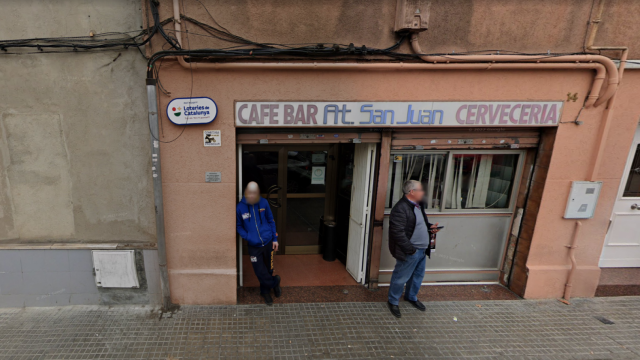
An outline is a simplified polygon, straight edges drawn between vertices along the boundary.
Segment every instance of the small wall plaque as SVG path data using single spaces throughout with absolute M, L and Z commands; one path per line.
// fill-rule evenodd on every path
M 204 146 L 206 147 L 217 146 L 221 146 L 221 131 L 219 130 L 205 130 L 203 131 L 204 141 Z
M 221 181 L 221 172 L 206 172 L 205 175 L 205 182 L 212 183 L 220 183 Z

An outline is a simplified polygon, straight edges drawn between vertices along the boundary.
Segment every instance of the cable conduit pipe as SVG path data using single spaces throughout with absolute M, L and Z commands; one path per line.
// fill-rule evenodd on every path
M 185 61 L 184 56 L 175 56 L 182 67 L 192 70 L 214 69 L 219 70 L 225 69 L 230 70 L 259 69 L 302 70 L 302 69 L 343 70 L 368 69 L 373 70 L 406 69 L 425 70 L 429 69 L 438 70 L 487 70 L 494 69 L 498 70 L 521 69 L 580 69 L 591 68 L 597 71 L 589 94 L 585 103 L 585 108 L 597 106 L 606 101 L 616 92 L 619 81 L 617 69 L 614 62 L 604 56 L 594 55 L 573 55 L 541 58 L 537 56 L 505 55 L 433 56 L 424 54 L 420 59 L 433 64 L 429 66 L 414 64 L 393 63 L 381 64 L 358 64 L 308 63 L 293 64 L 271 63 L 202 63 Z M 179 45 L 184 49 L 182 36 L 179 7 L 179 0 L 173 0 L 174 26 Z M 418 34 L 414 32 L 411 36 L 411 44 L 415 53 L 422 54 L 418 41 Z M 609 77 L 609 85 L 603 95 L 599 95 L 607 73 Z M 598 67 L 584 66 L 593 63 L 597 63 L 604 67 L 606 71 L 602 70 Z M 437 66 L 439 61 L 444 66 Z M 554 65 L 548 67 L 547 62 Z M 464 64 L 451 64 L 453 63 L 466 63 Z
M 611 98 L 616 91 L 619 83 L 618 69 L 613 61 L 605 56 L 595 55 L 567 55 L 547 57 L 515 55 L 467 55 L 463 56 L 457 55 L 424 55 L 420 58 L 426 62 L 433 63 L 487 62 L 515 62 L 538 63 L 571 63 L 594 62 L 602 64 L 606 69 L 609 77 L 608 86 L 604 93 L 600 96 L 598 95 L 604 79 L 601 74 L 597 74 L 593 82 L 589 95 L 585 104 L 585 109 L 593 106 L 597 107 Z M 410 40 L 413 51 L 419 55 L 423 53 L 418 42 L 418 33 L 413 33 Z
M 212 70 L 261 70 L 265 69 L 272 70 L 324 70 L 347 71 L 373 71 L 414 70 L 418 71 L 425 70 L 502 70 L 511 69 L 524 70 L 539 69 L 552 70 L 573 69 L 577 70 L 586 69 L 592 69 L 603 76 L 606 72 L 605 67 L 598 63 L 582 63 L 572 64 L 568 63 L 548 64 L 540 63 L 532 67 L 533 64 L 519 63 L 479 63 L 457 64 L 435 64 L 413 63 L 381 63 L 373 64 L 351 63 L 209 63 L 185 62 L 186 68 L 188 68 L 190 63 L 193 69 L 203 70 L 207 69 Z M 183 56 L 166 56 L 165 58 L 175 58 L 184 61 Z

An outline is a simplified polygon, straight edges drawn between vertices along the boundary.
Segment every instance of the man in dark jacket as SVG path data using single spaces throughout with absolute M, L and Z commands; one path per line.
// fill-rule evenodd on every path
M 237 222 L 237 231 L 243 239 L 247 240 L 250 260 L 256 275 L 260 283 L 260 292 L 267 305 L 273 305 L 273 300 L 270 294 L 270 290 L 274 288 L 274 293 L 276 297 L 280 297 L 281 293 L 280 282 L 281 280 L 279 275 L 273 276 L 273 260 L 274 252 L 278 250 L 278 245 L 276 227 L 268 201 L 260 196 L 260 190 L 256 182 L 249 182 L 245 190 L 245 195 L 237 206 L 236 212 Z
M 405 300 L 421 311 L 426 311 L 425 306 L 416 298 L 421 285 L 425 272 L 426 256 L 430 256 L 430 233 L 436 233 L 438 224 L 432 224 L 428 222 L 423 203 L 424 191 L 421 183 L 414 180 L 404 181 L 403 188 L 404 197 L 397 202 L 393 208 L 390 215 L 389 240 L 389 248 L 392 255 L 397 261 L 392 276 L 388 296 L 388 307 L 393 315 L 400 318 L 401 314 L 398 304 L 404 288 L 405 292 Z

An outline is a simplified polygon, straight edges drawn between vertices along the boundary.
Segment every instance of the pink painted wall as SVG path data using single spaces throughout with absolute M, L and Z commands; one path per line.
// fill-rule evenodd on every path
M 588 179 L 596 153 L 596 141 L 601 131 L 600 110 L 590 110 L 590 119 L 580 116 L 586 122 L 580 126 L 569 124 L 560 126 L 556 140 L 527 264 L 529 275 L 525 298 L 540 298 L 561 297 L 570 267 L 566 245 L 570 244 L 573 235 L 575 220 L 564 220 L 563 216 L 572 180 Z M 599 281 L 600 271 L 598 263 L 610 217 L 621 179 L 627 157 L 640 114 L 640 107 L 637 102 L 637 95 L 640 90 L 640 71 L 626 71 L 621 87 L 618 92 L 612 120 L 612 124 L 597 180 L 604 181 L 594 218 L 581 221 L 583 225 L 578 242 L 576 257 L 578 266 L 572 291 L 572 297 L 593 297 Z M 565 114 L 564 121 L 575 119 Z
M 218 118 L 211 124 L 188 126 L 175 142 L 161 144 L 168 264 L 173 301 L 180 304 L 229 304 L 236 302 L 236 242 L 234 213 L 237 195 L 235 134 L 233 111 L 234 100 L 424 100 L 565 100 L 568 92 L 579 94 L 578 102 L 565 103 L 562 121 L 574 121 L 594 76 L 590 71 L 392 71 L 360 72 L 302 71 L 194 71 L 193 76 L 171 60 L 165 60 L 160 72 L 160 80 L 172 97 L 160 94 L 163 135 L 160 140 L 168 141 L 179 136 L 183 129 L 169 123 L 164 112 L 169 101 L 175 97 L 206 96 L 215 100 L 219 108 Z M 573 222 L 562 218 L 571 180 L 587 180 L 596 147 L 603 108 L 583 110 L 581 118 L 585 125 L 561 124 L 559 130 L 528 263 L 529 275 L 526 297 L 534 298 L 557 297 L 561 294 L 568 269 L 567 249 L 563 246 L 571 240 Z M 586 221 L 577 256 L 580 268 L 577 274 L 574 296 L 593 296 L 599 275 L 597 264 L 614 198 L 640 109 L 640 104 L 631 98 L 640 88 L 640 77 L 628 70 L 622 87 L 601 173 L 605 182 L 595 219 Z M 202 130 L 222 130 L 222 146 L 204 148 Z M 205 183 L 206 171 L 222 171 L 222 183 Z

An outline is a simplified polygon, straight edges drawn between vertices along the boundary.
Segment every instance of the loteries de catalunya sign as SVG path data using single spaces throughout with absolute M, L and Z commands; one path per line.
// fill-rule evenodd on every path
M 526 101 L 504 102 L 301 102 L 293 101 L 271 102 L 257 102 L 237 101 L 235 105 L 235 123 L 237 127 L 380 127 L 483 126 L 513 127 L 518 126 L 557 126 L 560 120 L 563 102 L 538 102 Z

